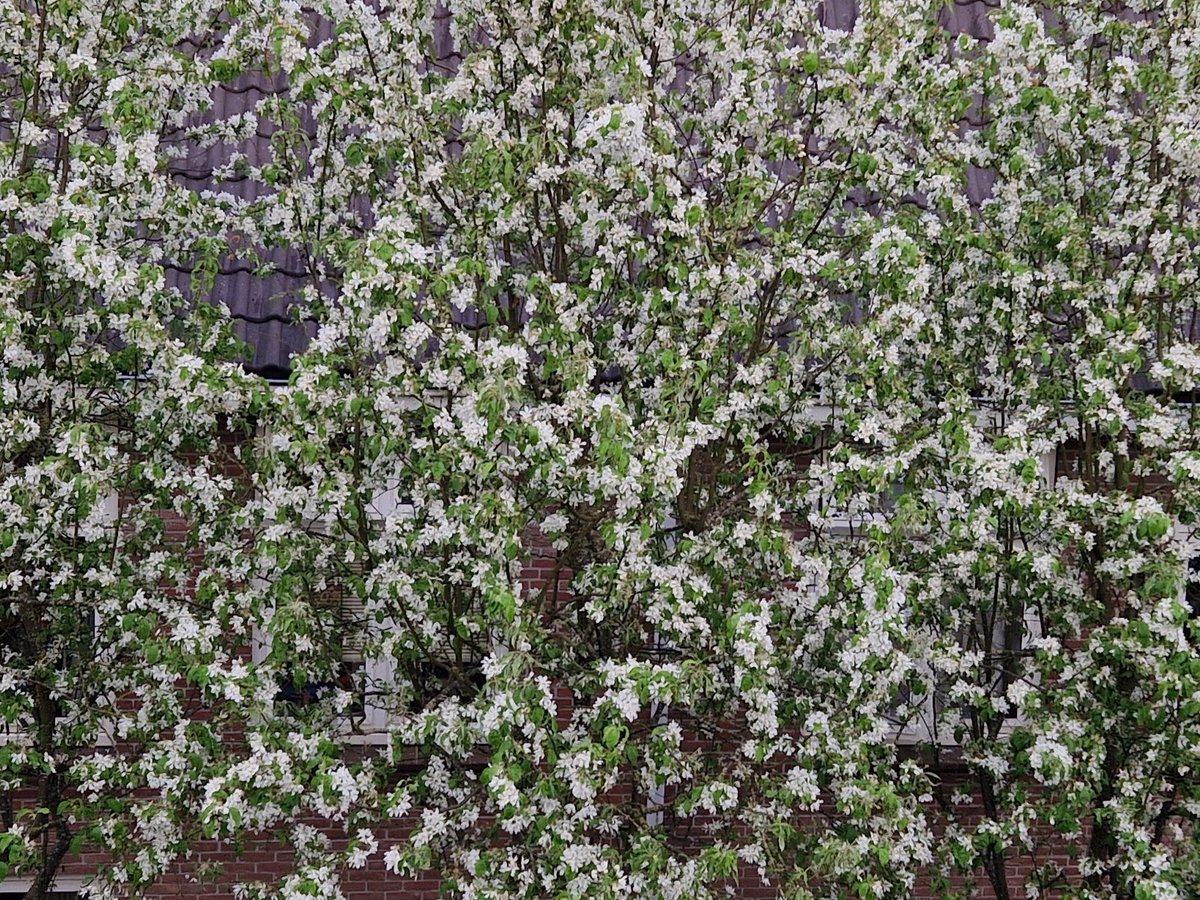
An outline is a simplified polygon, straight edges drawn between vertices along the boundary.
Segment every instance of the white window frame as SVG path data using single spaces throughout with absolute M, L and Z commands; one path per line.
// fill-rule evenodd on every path
M 1182 548 L 1181 558 L 1184 576 L 1179 590 L 1178 601 L 1194 615 L 1187 595 L 1189 583 L 1195 583 L 1200 585 L 1200 526 L 1187 526 L 1175 522 L 1172 537 Z M 1197 571 L 1193 572 L 1192 566 L 1197 565 Z
M 52 881 L 47 892 L 72 892 L 81 896 L 85 887 L 90 883 L 91 879 L 78 876 L 56 876 Z M 25 894 L 32 887 L 36 879 L 29 877 L 11 877 L 0 880 L 0 894 L 8 893 Z

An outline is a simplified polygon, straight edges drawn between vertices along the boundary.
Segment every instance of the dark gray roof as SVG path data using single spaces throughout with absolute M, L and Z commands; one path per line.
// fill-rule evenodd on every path
M 224 303 L 230 311 L 239 337 L 250 345 L 251 352 L 246 361 L 248 368 L 269 376 L 283 376 L 289 371 L 291 356 L 303 349 L 317 330 L 314 322 L 297 319 L 299 292 L 308 281 L 308 268 L 298 252 L 272 248 L 246 247 L 235 253 L 236 241 L 231 235 L 231 250 L 219 258 L 216 276 L 206 300 Z M 252 166 L 269 162 L 271 155 L 269 123 L 261 122 L 254 136 L 237 144 L 220 141 L 206 148 L 193 144 L 190 151 L 172 161 L 171 172 L 178 183 L 198 192 L 216 192 L 249 202 L 257 200 L 264 186 L 249 177 L 219 178 L 213 172 L 230 162 L 236 152 L 243 154 Z M 213 93 L 213 103 L 206 117 L 207 121 L 222 121 L 253 109 L 265 96 L 287 90 L 283 80 L 252 73 Z M 167 263 L 168 284 L 190 298 L 194 260 L 176 260 Z M 174 138 L 177 144 L 186 140 L 182 132 Z
M 238 335 L 251 346 L 246 360 L 247 368 L 270 377 L 286 377 L 294 355 L 302 351 L 316 333 L 316 324 L 301 304 L 301 292 L 310 282 L 327 296 L 336 293 L 335 284 L 313 282 L 310 265 L 300 250 L 284 248 L 242 247 L 221 256 L 212 290 L 203 298 L 191 298 L 192 260 L 178 260 L 168 263 L 168 283 L 190 298 L 225 304 L 232 315 Z M 229 163 L 234 153 L 242 153 L 252 166 L 270 162 L 272 124 L 261 120 L 254 136 L 237 144 L 220 141 L 209 147 L 196 147 L 173 161 L 170 169 L 178 182 L 197 192 L 219 192 L 251 203 L 268 188 L 248 177 L 218 178 L 213 172 Z M 215 92 L 207 121 L 222 121 L 249 111 L 265 97 L 288 91 L 285 79 L 251 72 Z M 986 40 L 992 33 L 987 10 L 998 5 L 998 0 L 955 0 L 940 13 L 939 22 L 953 33 L 966 32 Z M 851 29 L 859 13 L 857 0 L 825 0 L 816 8 L 826 27 Z M 435 14 L 435 50 L 439 59 L 454 65 L 447 11 L 440 7 Z M 968 189 L 976 203 L 988 193 L 991 179 L 986 172 L 973 172 Z M 316 44 L 331 38 L 328 22 L 314 15 L 311 38 Z M 463 326 L 474 325 L 470 312 L 463 312 Z M 186 140 L 181 132 L 173 137 L 176 145 Z
M 190 299 L 224 303 L 233 317 L 237 333 L 249 346 L 246 368 L 269 377 L 287 377 L 293 356 L 301 352 L 316 334 L 317 324 L 301 303 L 301 291 L 310 284 L 327 297 L 336 296 L 336 283 L 317 280 L 301 249 L 236 246 L 236 236 L 230 235 L 232 249 L 220 258 L 214 284 L 203 298 L 191 296 L 192 261 L 178 260 L 168 263 L 168 283 Z M 216 178 L 214 171 L 228 164 L 235 153 L 243 154 L 250 165 L 259 166 L 271 162 L 272 123 L 260 118 L 255 134 L 235 145 L 222 141 L 205 148 L 192 143 L 190 150 L 171 162 L 171 172 L 178 182 L 197 192 L 214 192 L 252 203 L 270 189 L 249 177 Z M 223 121 L 251 110 L 267 96 L 288 92 L 284 78 L 251 72 L 213 93 L 213 103 L 204 120 Z M 939 11 L 938 23 L 952 34 L 965 33 L 985 42 L 995 34 L 988 15 L 1000 5 L 1000 0 L 954 0 Z M 858 0 L 824 0 L 815 7 L 825 27 L 852 29 L 859 12 Z M 440 64 L 450 69 L 456 66 L 447 10 L 439 6 L 434 15 L 434 48 Z M 966 191 L 971 202 L 978 205 L 990 195 L 996 176 L 991 170 L 972 168 L 967 173 Z M 328 21 L 313 15 L 311 37 L 315 45 L 332 37 Z M 477 326 L 478 314 L 469 310 L 455 312 L 455 319 L 466 328 Z M 852 202 L 870 209 L 878 198 L 853 196 Z M 1185 331 L 1200 337 L 1200 322 L 1193 320 Z M 183 131 L 166 139 L 187 146 Z M 1153 390 L 1156 385 L 1143 375 L 1141 388 Z M 361 221 L 369 222 L 370 209 L 358 210 Z

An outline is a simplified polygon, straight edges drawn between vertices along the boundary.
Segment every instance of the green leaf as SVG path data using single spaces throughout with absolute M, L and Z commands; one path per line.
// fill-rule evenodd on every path
M 377 258 L 386 263 L 394 257 L 397 251 L 395 247 L 390 243 L 381 239 L 376 239 L 371 241 L 370 246 L 373 253 Z
M 1154 513 L 1143 520 L 1146 534 L 1151 540 L 1157 541 L 1166 535 L 1171 530 L 1171 520 L 1167 515 L 1160 513 Z

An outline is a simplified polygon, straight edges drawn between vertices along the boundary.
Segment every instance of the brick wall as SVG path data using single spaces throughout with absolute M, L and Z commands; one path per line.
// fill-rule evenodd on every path
M 276 882 L 291 872 L 295 859 L 291 849 L 266 835 L 238 847 L 219 841 L 196 842 L 189 858 L 179 864 L 146 895 L 153 898 L 182 897 L 232 897 L 234 884 L 249 882 Z M 345 895 L 353 900 L 372 898 L 420 900 L 437 897 L 442 884 L 439 872 L 429 871 L 414 877 L 399 877 L 384 871 L 383 854 L 389 845 L 403 839 L 412 821 L 384 822 L 375 832 L 381 849 L 363 869 L 342 872 L 341 883 Z M 525 592 L 547 592 L 550 606 L 569 600 L 572 572 L 548 541 L 535 532 L 527 535 L 528 557 L 523 568 L 522 583 Z M 1048 830 L 1034 853 L 1008 853 L 1005 864 L 1011 887 L 1017 889 L 1034 870 L 1053 862 L 1070 875 L 1075 873 L 1072 851 L 1076 849 Z M 952 763 L 939 769 L 940 789 L 947 796 L 955 788 L 973 795 L 971 802 L 954 807 L 956 818 L 965 825 L 975 824 L 985 816 L 982 800 L 965 769 Z M 743 864 L 737 881 L 726 886 L 732 896 L 765 900 L 779 895 L 779 886 L 763 883 L 753 866 Z M 668 817 L 664 824 L 679 849 L 698 848 L 704 843 L 703 818 Z M 973 879 L 960 878 L 950 886 L 980 898 L 995 897 L 984 871 L 976 871 Z M 88 853 L 69 860 L 61 872 L 65 876 L 88 876 L 103 859 Z M 736 752 L 736 740 L 713 741 L 691 736 L 686 749 L 729 754 Z M 554 686 L 560 726 L 568 723 L 576 699 L 566 684 Z M 1078 454 L 1071 447 L 1057 457 L 1058 476 L 1074 476 Z M 944 896 L 928 875 L 921 880 L 912 896 L 918 900 Z M 631 799 L 632 785 L 620 784 L 601 800 L 617 804 Z M 188 524 L 168 513 L 168 532 L 182 540 Z M 238 478 L 243 474 L 239 464 L 230 455 L 225 472 Z M 15 798 L 17 806 L 33 802 L 33 795 Z M 326 832 L 336 841 L 339 835 L 324 822 Z M 931 808 L 931 818 L 938 818 L 938 810 Z M 809 822 L 818 820 L 818 814 L 809 814 Z M 1042 896 L 1057 896 L 1052 890 Z

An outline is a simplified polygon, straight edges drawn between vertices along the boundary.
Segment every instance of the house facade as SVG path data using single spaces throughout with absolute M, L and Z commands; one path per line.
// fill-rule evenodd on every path
M 12 142 L 13 185 L 0 179 L 0 211 L 58 202 L 57 217 L 14 219 L 4 251 L 4 336 L 49 313 L 37 354 L 6 336 L 1 510 L 23 527 L 0 531 L 0 896 L 73 896 L 101 871 L 138 896 L 551 897 L 1187 897 L 1200 890 L 1200 860 L 1189 842 L 1199 808 L 1193 562 L 1200 509 L 1195 286 L 1197 159 L 1190 86 L 1200 79 L 1200 18 L 1185 4 L 930 4 L 831 2 L 816 4 L 480 4 L 203 7 L 203 22 L 139 70 L 149 82 L 174 66 L 206 73 L 204 103 L 105 69 L 103 111 Z M 132 178 L 95 219 L 129 231 L 95 251 L 67 209 L 87 192 L 73 182 L 109 150 L 149 160 L 142 197 L 156 216 L 119 208 Z M 12 82 L 0 140 L 91 95 L 81 87 L 43 105 L 0 53 L 0 77 Z M 79 17 L 70 9 L 28 14 L 70 32 Z

